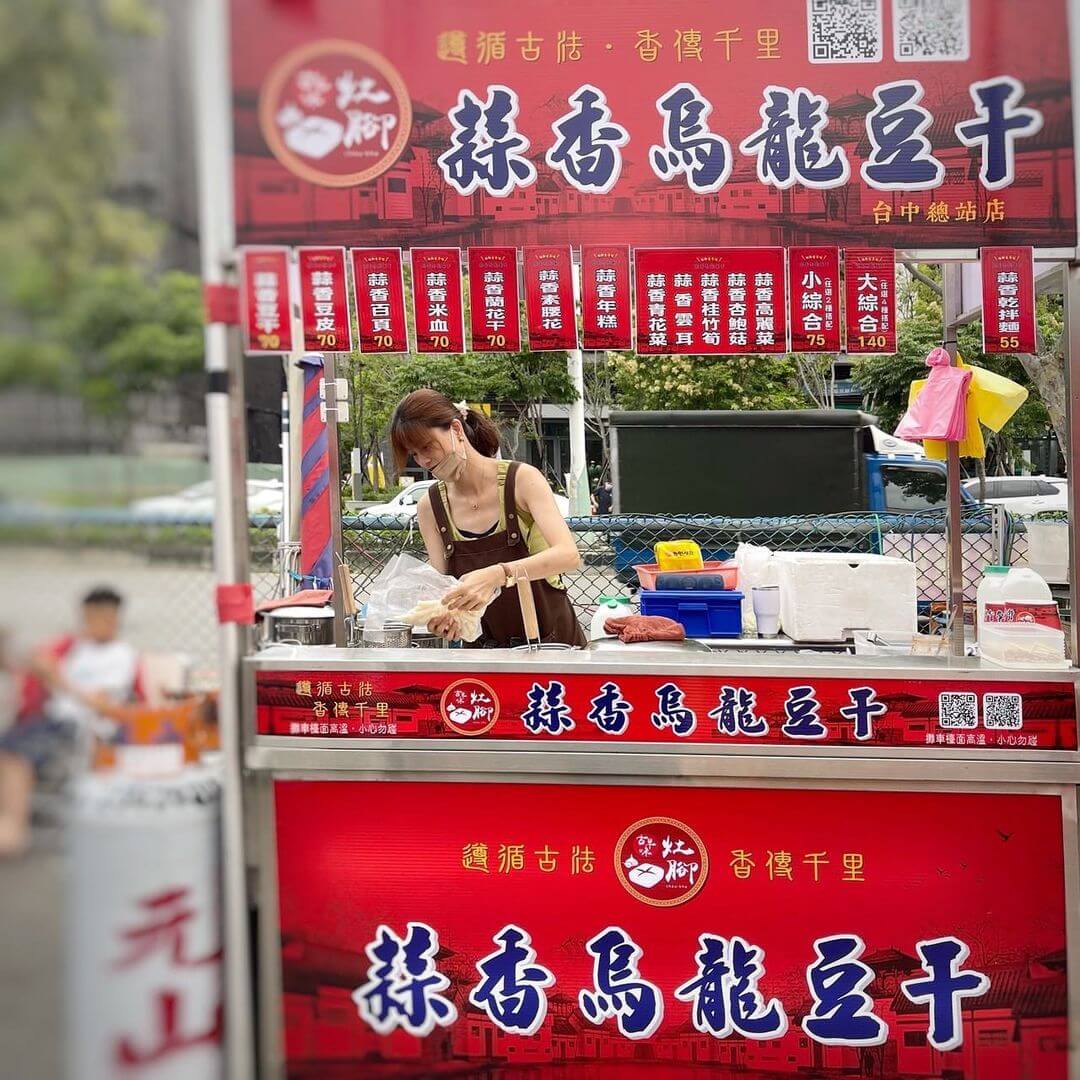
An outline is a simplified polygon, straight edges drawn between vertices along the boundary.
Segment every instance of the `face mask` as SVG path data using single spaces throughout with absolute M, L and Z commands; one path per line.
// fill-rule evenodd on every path
M 437 479 L 444 483 L 452 482 L 460 478 L 467 464 L 467 456 L 464 446 L 458 448 L 456 432 L 452 432 L 452 448 L 444 458 L 430 470 Z

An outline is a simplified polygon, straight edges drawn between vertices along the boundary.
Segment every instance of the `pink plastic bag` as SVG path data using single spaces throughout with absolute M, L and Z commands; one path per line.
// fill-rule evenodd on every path
M 950 356 L 943 348 L 934 348 L 926 358 L 930 373 L 925 386 L 910 405 L 895 432 L 896 437 L 907 439 L 928 439 L 960 442 L 966 435 L 966 396 L 972 376 L 971 370 L 951 366 Z

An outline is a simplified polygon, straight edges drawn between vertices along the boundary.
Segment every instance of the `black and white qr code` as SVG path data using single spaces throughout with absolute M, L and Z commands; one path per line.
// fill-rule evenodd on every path
M 983 697 L 983 725 L 988 730 L 1017 730 L 1023 727 L 1022 699 L 1019 693 L 985 693 Z
M 970 47 L 970 21 L 969 0 L 892 0 L 894 57 L 898 61 L 960 61 L 969 59 Z
M 882 0 L 807 0 L 808 36 L 808 55 L 811 63 L 880 62 L 883 54 L 883 31 Z
M 969 729 L 978 727 L 978 698 L 975 693 L 963 692 L 944 692 L 939 695 L 939 724 L 942 729 Z

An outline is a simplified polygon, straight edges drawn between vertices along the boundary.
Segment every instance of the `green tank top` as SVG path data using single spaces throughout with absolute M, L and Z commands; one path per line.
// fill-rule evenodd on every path
M 518 517 L 526 544 L 530 556 L 546 551 L 550 546 L 530 514 L 519 506 Z M 497 466 L 499 521 L 495 532 L 506 530 L 504 491 L 510 461 L 499 460 Z M 452 516 L 446 485 L 440 481 L 437 486 L 446 511 L 454 541 L 468 544 L 474 537 L 467 537 L 462 534 Z M 547 579 L 550 584 L 557 588 L 564 588 L 561 578 L 557 575 Z

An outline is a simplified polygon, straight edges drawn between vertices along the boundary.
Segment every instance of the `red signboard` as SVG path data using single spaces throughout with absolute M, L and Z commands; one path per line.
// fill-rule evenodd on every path
M 1029 247 L 993 247 L 980 250 L 983 310 L 983 352 L 988 353 L 1033 353 L 1037 350 L 1033 249 Z
M 990 748 L 1051 750 L 1077 748 L 1076 704 L 1069 682 L 804 678 L 583 674 L 529 676 L 521 673 L 415 672 L 360 672 L 336 675 L 300 670 L 259 672 L 257 678 L 257 731 L 266 735 L 422 739 L 484 736 L 526 742 L 542 741 L 676 744 L 818 746 Z
M 744 9 L 703 0 L 582 5 L 573 0 L 551 0 L 539 9 L 479 0 L 464 6 L 429 0 L 388 5 L 378 0 L 231 0 L 231 57 L 236 221 L 240 242 L 313 243 L 332 235 L 348 245 L 521 244 L 521 237 L 550 244 L 628 244 L 634 247 L 804 244 L 809 233 L 823 245 L 968 250 L 992 244 L 1031 243 L 1042 249 L 1076 247 L 1075 207 L 1067 1 L 855 0 L 760 0 Z
M 638 249 L 634 252 L 637 322 L 637 352 L 643 354 L 721 354 L 786 352 L 786 315 L 784 253 L 782 248 L 686 248 L 682 249 Z
M 845 249 L 845 310 L 847 351 L 853 354 L 894 353 L 896 349 L 895 297 L 895 260 L 893 250 L 859 249 Z
M 1067 939 L 1062 799 L 1057 795 L 649 785 L 397 782 L 281 780 L 274 783 L 284 1047 L 289 1076 L 353 1074 L 408 1077 L 512 1071 L 537 1077 L 642 1076 L 840 1076 L 1066 1080 L 1068 1049 Z
M 471 343 L 473 352 L 518 352 L 521 347 L 517 254 L 516 247 L 474 248 L 468 250 Z
M 292 351 L 291 296 L 288 257 L 288 250 L 284 248 L 248 248 L 242 250 L 240 262 L 242 315 L 241 324 L 244 337 L 244 352 L 248 354 L 285 353 Z
M 413 308 L 417 353 L 464 353 L 464 316 L 459 248 L 413 248 L 410 252 Z
M 569 247 L 525 247 L 523 253 L 523 266 L 529 346 L 530 351 L 574 350 L 578 347 L 576 312 L 571 251 Z
M 791 352 L 839 352 L 841 347 L 841 293 L 838 249 L 827 247 L 794 247 L 788 251 L 789 267 Z
M 361 353 L 408 353 L 408 344 L 402 259 L 401 251 L 397 248 L 355 248 L 351 252 L 359 331 L 359 345 Z
M 581 253 L 581 281 L 583 348 L 587 350 L 625 350 L 633 347 L 631 313 L 630 265 L 629 247 L 617 245 L 593 245 L 583 247 Z
M 345 249 L 338 247 L 304 247 L 297 250 L 300 286 L 304 349 L 312 351 L 350 352 L 353 346 L 352 323 L 346 277 Z

